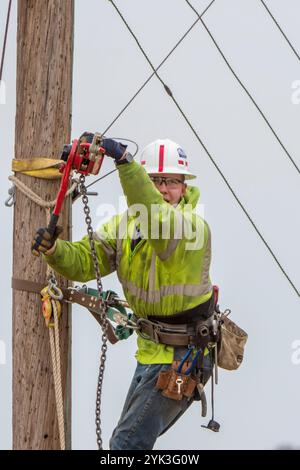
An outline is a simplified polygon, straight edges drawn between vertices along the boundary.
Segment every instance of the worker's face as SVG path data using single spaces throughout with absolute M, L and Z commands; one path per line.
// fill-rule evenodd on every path
M 162 195 L 165 201 L 173 205 L 178 204 L 185 193 L 187 186 L 184 180 L 184 176 L 180 174 L 171 174 L 166 173 L 162 174 L 153 174 L 149 175 L 151 180 L 152 180 L 156 187 Z

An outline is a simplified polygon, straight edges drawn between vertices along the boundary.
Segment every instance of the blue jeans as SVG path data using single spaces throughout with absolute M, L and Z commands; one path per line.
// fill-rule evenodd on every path
M 127 396 L 121 416 L 117 426 L 114 431 L 110 440 L 110 450 L 149 450 L 153 448 L 157 438 L 173 425 L 188 408 L 195 399 L 183 397 L 180 402 L 169 398 L 163 397 L 160 390 L 155 389 L 155 385 L 160 371 L 170 369 L 170 364 L 161 364 L 143 365 L 138 362 Z M 205 382 L 210 377 L 208 372 Z

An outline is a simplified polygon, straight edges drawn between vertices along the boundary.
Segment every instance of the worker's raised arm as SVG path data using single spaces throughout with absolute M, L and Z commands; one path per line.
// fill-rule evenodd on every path
M 166 258 L 175 249 L 177 244 L 183 238 L 183 215 L 181 211 L 175 209 L 172 205 L 165 201 L 163 197 L 157 189 L 142 166 L 135 162 L 122 165 L 117 165 L 123 190 L 126 197 L 129 209 L 129 213 L 137 217 L 143 238 L 147 238 L 149 242 L 153 247 L 158 255 L 166 255 Z

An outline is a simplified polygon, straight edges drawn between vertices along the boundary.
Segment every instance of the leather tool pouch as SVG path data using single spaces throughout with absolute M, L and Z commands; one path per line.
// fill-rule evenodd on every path
M 173 368 L 165 371 L 160 371 L 156 385 L 156 389 L 162 390 L 162 395 L 165 397 L 170 398 L 174 400 L 182 400 L 184 396 L 190 398 L 193 394 L 197 383 L 190 375 L 186 375 L 183 373 L 179 373 Z

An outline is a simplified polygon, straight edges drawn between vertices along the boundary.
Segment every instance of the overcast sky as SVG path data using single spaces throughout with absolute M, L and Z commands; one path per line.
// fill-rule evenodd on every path
M 211 275 L 214 283 L 220 285 L 220 307 L 232 309 L 232 318 L 249 333 L 244 362 L 238 372 L 221 371 L 216 391 L 215 414 L 222 427 L 217 435 L 200 427 L 211 418 L 201 418 L 200 405 L 195 403 L 177 425 L 157 441 L 155 449 L 273 449 L 284 446 L 299 447 L 300 327 L 299 298 L 268 252 L 197 140 L 155 76 L 107 134 L 111 137 L 125 137 L 135 140 L 141 148 L 156 138 L 169 138 L 179 143 L 189 156 L 191 170 L 199 176 L 192 182 L 200 188 L 205 217 L 212 230 L 213 255 Z M 299 214 L 299 174 L 252 103 L 226 66 L 203 26 L 199 22 L 159 71 L 234 190 L 295 285 L 300 289 L 299 252 L 300 227 Z M 216 0 L 203 18 L 235 71 L 254 97 L 296 163 L 300 166 L 299 126 L 300 106 L 295 98 L 293 83 L 300 79 L 300 63 L 270 18 L 259 0 Z M 103 131 L 151 73 L 150 68 L 110 3 L 104 0 L 75 0 L 75 33 L 72 138 L 78 137 L 83 130 Z M 100 352 L 100 332 L 94 319 L 84 309 L 73 307 L 73 380 L 72 393 L 73 449 L 95 449 L 94 409 Z M 156 67 L 197 17 L 184 0 L 128 0 L 116 2 Z M 0 447 L 11 449 L 11 362 L 11 319 L 12 211 L 1 203 L 1 262 L 0 369 L 1 391 L 0 414 Z M 135 338 L 131 337 L 128 341 L 109 347 L 104 384 L 102 416 L 104 448 L 108 448 L 108 440 L 119 417 L 135 365 Z M 0 174 L 2 202 L 7 198 L 8 180 L 14 145 L 16 36 L 16 2 L 13 3 L 3 78 L 6 86 L 6 104 L 0 104 L 1 154 L 2 170 Z M 300 52 L 299 24 L 300 4 L 297 0 L 268 0 L 268 5 L 296 49 Z M 100 195 L 91 200 L 94 227 L 101 222 L 103 204 L 113 204 L 118 211 L 119 197 L 122 193 L 117 173 L 94 186 Z M 81 238 L 86 232 L 80 200 L 73 205 L 73 240 Z M 103 279 L 104 288 L 123 293 L 115 274 Z M 0 42 L 2 46 L 7 0 L 2 0 L 0 14 Z M 194 0 L 193 4 L 200 13 L 210 4 L 208 0 Z M 103 171 L 113 168 L 113 163 L 107 158 Z

